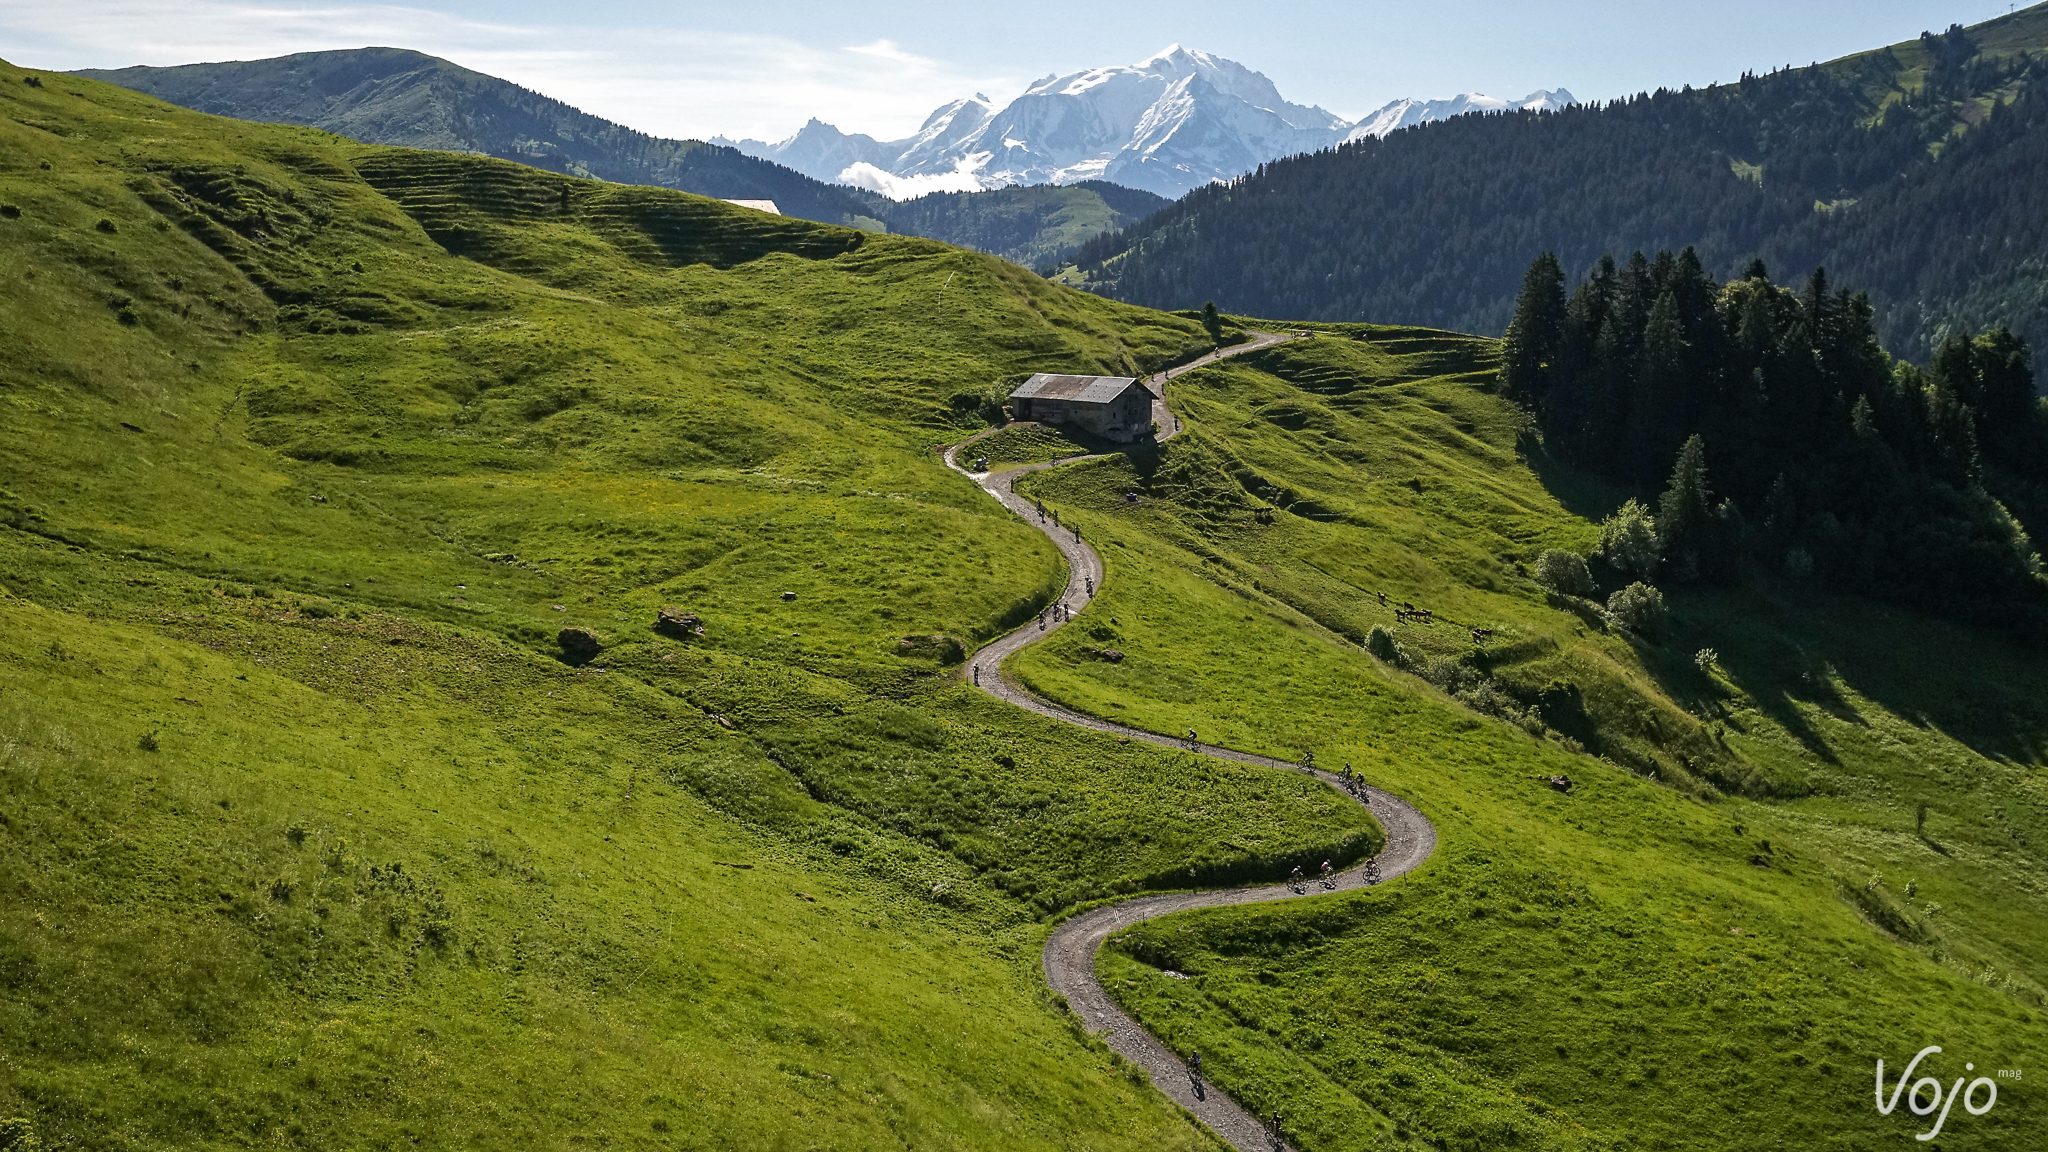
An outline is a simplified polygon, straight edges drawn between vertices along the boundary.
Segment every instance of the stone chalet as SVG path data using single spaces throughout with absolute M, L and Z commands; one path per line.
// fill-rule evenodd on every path
M 1030 377 L 1010 395 L 1013 418 L 1074 427 L 1107 440 L 1129 443 L 1151 435 L 1154 394 L 1136 378 L 1039 373 Z

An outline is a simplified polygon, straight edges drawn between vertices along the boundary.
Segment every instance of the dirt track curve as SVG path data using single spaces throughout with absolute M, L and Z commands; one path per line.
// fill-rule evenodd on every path
M 1147 1070 L 1155 1086 L 1242 1152 L 1268 1152 L 1286 1145 L 1275 1141 L 1268 1125 L 1221 1091 L 1200 1082 L 1183 1060 L 1116 1006 L 1095 975 L 1093 960 L 1108 936 L 1145 920 L 1179 911 L 1330 894 L 1312 879 L 1300 895 L 1284 884 L 1139 896 L 1098 907 L 1064 921 L 1047 941 L 1042 958 L 1046 978 L 1090 1031 L 1100 1035 L 1114 1050 Z M 1037 697 L 1007 677 L 1001 667 L 1008 657 L 1064 624 L 1049 612 L 1042 626 L 1032 621 L 980 649 L 969 659 L 970 679 L 978 675 L 980 689 L 1017 706 L 1089 729 L 1246 763 L 1311 773 L 1335 789 L 1342 786 L 1337 775 L 1277 759 L 1132 728 L 1071 710 Z M 1049 537 L 1062 551 L 1070 574 L 1058 602 L 1078 613 L 1103 583 L 1104 571 L 1099 554 L 1069 528 L 1057 525 L 1014 491 L 1016 480 L 1033 472 L 1094 457 L 1076 457 L 1050 464 L 1031 465 L 991 475 L 974 473 L 957 458 L 979 435 L 946 451 L 945 461 Z M 1433 825 L 1410 804 L 1376 788 L 1366 788 L 1366 803 L 1386 831 L 1386 843 L 1375 860 L 1382 883 L 1412 870 L 1432 853 L 1437 838 Z M 1162 440 L 1180 431 L 1178 422 L 1164 403 L 1165 382 L 1190 370 L 1294 338 L 1284 334 L 1256 333 L 1248 342 L 1218 351 L 1153 377 L 1155 416 Z M 1337 873 L 1335 892 L 1366 886 L 1366 863 Z

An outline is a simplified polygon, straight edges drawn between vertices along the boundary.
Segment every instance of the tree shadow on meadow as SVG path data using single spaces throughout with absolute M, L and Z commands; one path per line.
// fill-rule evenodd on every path
M 1687 592 L 1675 602 L 1681 622 L 1665 659 L 1645 662 L 1674 696 L 1689 704 L 1698 699 L 1706 678 L 1688 667 L 1696 647 L 1714 647 L 1722 672 L 1765 713 L 1821 758 L 1835 763 L 1835 754 L 1800 708 L 1819 708 L 1843 723 L 1866 726 L 1869 722 L 1837 688 L 1837 681 L 1906 722 L 1944 734 L 1983 756 L 2018 763 L 2041 763 L 2048 755 L 2048 672 L 2038 654 L 1983 629 L 1926 618 L 1895 607 L 1854 597 L 1829 595 L 1777 584 L 1736 590 Z

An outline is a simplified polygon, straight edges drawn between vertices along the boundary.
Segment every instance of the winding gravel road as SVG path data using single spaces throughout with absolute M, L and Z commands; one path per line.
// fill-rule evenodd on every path
M 1224 1093 L 1201 1082 L 1181 1059 L 1116 1005 L 1096 977 L 1094 960 L 1108 936 L 1145 920 L 1180 911 L 1330 894 L 1312 879 L 1301 896 L 1282 883 L 1252 887 L 1144 895 L 1101 906 L 1063 921 L 1046 943 L 1042 959 L 1046 978 L 1090 1031 L 1100 1035 L 1117 1052 L 1148 1070 L 1154 1085 L 1242 1152 L 1268 1152 L 1286 1145 L 1274 1139 L 1268 1126 Z M 979 649 L 968 661 L 981 689 L 1014 705 L 1089 729 L 1250 764 L 1310 773 L 1334 788 L 1342 788 L 1337 775 L 1273 758 L 1141 730 L 1080 713 L 1040 698 L 1007 677 L 1001 666 L 1008 657 L 1064 624 L 1049 612 L 1042 626 L 1033 621 Z M 1070 528 L 1059 526 L 1013 490 L 1018 479 L 1033 472 L 1094 457 L 1081 457 L 981 475 L 960 464 L 958 457 L 978 436 L 947 450 L 945 462 L 1047 535 L 1062 551 L 1070 574 L 1058 602 L 1079 613 L 1104 581 L 1100 555 Z M 1386 832 L 1386 844 L 1375 860 L 1381 882 L 1411 871 L 1430 855 L 1437 841 L 1434 826 L 1409 803 L 1376 788 L 1366 788 L 1365 801 Z M 1218 360 L 1251 352 L 1296 338 L 1279 333 L 1254 333 L 1249 341 L 1210 354 L 1151 378 L 1161 440 L 1181 430 L 1164 399 L 1166 381 Z M 1366 863 L 1361 863 L 1336 875 L 1336 892 L 1366 886 Z

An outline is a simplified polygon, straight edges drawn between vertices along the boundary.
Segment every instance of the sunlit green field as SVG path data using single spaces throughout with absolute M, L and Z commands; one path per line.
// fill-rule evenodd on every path
M 1293 777 L 1115 743 L 989 702 L 954 679 L 946 638 L 972 645 L 1038 608 L 1063 576 L 1053 548 L 940 463 L 935 447 L 982 427 L 1005 382 L 1046 367 L 1134 371 L 1199 351 L 1197 325 L 1055 289 L 1014 267 L 937 245 L 765 218 L 694 197 L 568 180 L 494 161 L 362 147 L 316 133 L 212 120 L 95 83 L 0 66 L 0 715 L 0 1118 L 46 1147 L 1203 1148 L 1209 1139 L 1070 1025 L 1036 970 L 1047 917 L 1078 902 L 1342 842 L 1370 825 L 1343 800 Z M 558 658 L 561 628 L 592 630 L 606 647 L 580 668 Z M 701 638 L 653 633 L 665 604 L 700 614 Z
M 1173 387 L 1189 429 L 1156 459 L 1081 464 L 1024 482 L 1102 548 L 1109 578 L 1088 619 L 1018 658 L 1022 678 L 1047 695 L 1097 714 L 1332 766 L 1348 762 L 1432 815 L 1443 837 L 1437 858 L 1397 885 L 1299 906 L 1189 914 L 1120 937 L 1100 967 L 1142 1019 L 1260 1113 L 1278 1108 L 1310 1148 L 1904 1147 L 1929 1126 L 1873 1109 L 1873 1060 L 1895 1071 L 1926 1043 L 1944 1045 L 1943 1081 L 1977 1067 L 2025 1069 L 2047 1056 L 2048 880 L 2039 858 L 2048 818 L 2041 754 L 2047 674 L 2039 657 L 1982 634 L 1769 584 L 1745 593 L 1677 592 L 1673 634 L 1643 647 L 1607 631 L 1590 605 L 1553 601 L 1526 575 L 1543 548 L 1589 548 L 1596 518 L 1621 499 L 1549 469 L 1490 385 L 1490 343 L 1402 330 L 1349 328 L 1185 377 Z M 2038 1088 L 2006 1080 L 1989 1116 L 1952 1116 L 1943 1148 L 2019 1149 L 2048 1139 Z M 1388 668 L 1358 646 L 1373 626 L 1389 629 L 1424 676 Z M 1546 724 L 1544 688 L 1572 683 L 1581 711 Z M 1403 602 L 1433 609 L 1436 624 L 1397 622 Z M 1693 658 L 1703 646 L 1720 654 L 1707 672 Z
M 1307 780 L 1086 734 L 984 698 L 958 682 L 957 654 L 1037 611 L 1063 578 L 1053 548 L 940 462 L 937 448 L 988 426 L 1008 385 L 1032 370 L 1143 372 L 1207 349 L 1199 324 L 1066 292 L 1005 264 L 934 244 L 766 218 L 695 198 L 199 116 L 87 81 L 0 66 L 0 938 L 0 1131 L 48 1147 L 1213 1148 L 1215 1143 L 1078 1031 L 1041 985 L 1038 951 L 1054 916 L 1116 893 L 1245 873 L 1370 832 L 1368 816 Z M 1587 605 L 1548 601 L 1525 573 L 1544 547 L 1586 548 L 1615 494 L 1548 467 L 1490 384 L 1491 343 L 1413 330 L 1333 329 L 1174 384 L 1190 429 L 1159 452 L 1049 471 L 1026 485 L 1085 526 L 1109 566 L 1102 600 L 1015 669 L 1047 695 L 1144 726 L 1362 770 L 1436 819 L 1443 845 L 1422 872 L 1365 895 L 1161 921 L 1122 939 L 1102 968 L 1144 1020 L 1258 1110 L 1282 1109 L 1302 1148 L 1908 1147 L 1912 1125 L 1871 1109 L 1871 1064 L 1935 1043 L 1981 1067 L 2043 1068 L 2042 662 L 1989 637 L 1787 587 L 1676 596 L 1676 630 L 1649 647 L 1609 634 Z M 2006 1080 L 1990 1116 L 1950 1118 L 1942 1148 L 2019 1149 L 2046 1143 L 2038 1088 Z M 995 464 L 1055 459 L 1086 445 L 1023 428 L 984 441 Z M 1415 671 L 1388 669 L 1357 646 L 1375 625 L 1392 629 Z M 562 660 L 560 629 L 592 631 L 604 646 L 588 664 Z M 655 634 L 662 606 L 698 613 L 701 637 Z M 1434 609 L 1437 625 L 1398 624 L 1378 592 Z

